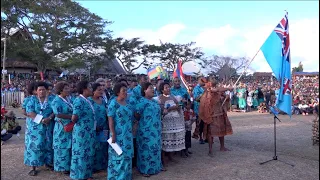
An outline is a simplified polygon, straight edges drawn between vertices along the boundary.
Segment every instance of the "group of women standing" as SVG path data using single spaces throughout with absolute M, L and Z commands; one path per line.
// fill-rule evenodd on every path
M 185 149 L 185 134 L 183 114 L 176 98 L 170 95 L 170 84 L 162 83 L 158 88 L 162 95 L 155 97 L 155 88 L 151 83 L 144 81 L 145 77 L 141 77 L 140 85 L 135 86 L 129 98 L 127 83 L 122 81 L 116 84 L 113 89 L 113 97 L 105 100 L 105 88 L 103 83 L 90 83 L 86 81 L 80 81 L 77 85 L 77 96 L 71 94 L 71 86 L 66 82 L 59 82 L 54 86 L 55 95 L 49 94 L 47 83 L 43 82 L 31 83 L 29 89 L 29 96 L 25 98 L 23 107 L 27 116 L 25 146 L 24 163 L 32 168 L 28 175 L 36 176 L 38 172 L 37 167 L 44 166 L 48 169 L 67 174 L 73 179 L 92 179 L 92 173 L 107 169 L 109 179 L 132 179 L 132 159 L 134 155 L 134 149 L 136 149 L 138 171 L 146 177 L 153 175 L 165 170 L 163 163 L 164 152 L 168 152 L 169 161 L 173 159 L 170 153 Z M 121 148 L 123 152 L 120 156 L 106 141 L 110 138 L 112 143 L 117 143 Z M 133 134 L 136 134 L 136 144 L 133 143 Z M 137 122 L 138 128 L 133 129 L 134 122 Z
M 60 82 L 56 84 L 55 89 L 56 95 L 48 95 L 48 84 L 41 82 L 30 84 L 29 96 L 24 101 L 24 108 L 27 116 L 26 123 L 25 147 L 24 162 L 27 166 L 31 166 L 32 170 L 29 173 L 30 176 L 36 176 L 38 172 L 36 168 L 44 165 L 49 169 L 67 174 L 73 179 L 91 179 L 93 171 L 105 170 L 107 167 L 107 141 L 101 142 L 99 139 L 100 133 L 108 129 L 106 118 L 106 112 L 107 106 L 105 102 L 101 100 L 103 89 L 99 84 L 90 85 L 87 81 L 82 81 L 77 84 L 78 97 L 70 97 L 70 87 L 68 83 L 64 82 Z

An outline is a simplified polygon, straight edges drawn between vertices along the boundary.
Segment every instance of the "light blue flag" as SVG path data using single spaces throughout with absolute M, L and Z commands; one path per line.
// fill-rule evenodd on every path
M 272 32 L 264 43 L 261 48 L 261 50 L 270 67 L 275 75 L 275 77 L 279 80 L 281 72 L 280 72 L 282 68 L 282 42 L 281 40 L 275 31 L 272 31 Z
M 292 85 L 291 69 L 290 50 L 289 29 L 288 16 L 287 12 L 284 18 L 283 18 L 270 35 L 265 42 L 261 48 L 261 52 L 262 51 L 266 59 L 277 79 L 280 83 L 280 88 L 276 103 L 276 107 L 282 111 L 286 113 L 291 117 L 292 111 L 292 95 L 291 93 Z

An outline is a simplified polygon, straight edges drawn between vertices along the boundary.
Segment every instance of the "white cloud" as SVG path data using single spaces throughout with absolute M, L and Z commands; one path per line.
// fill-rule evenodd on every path
M 319 61 L 318 63 L 319 57 L 319 19 L 302 19 L 304 20 L 291 21 L 289 25 L 290 39 L 291 60 L 292 62 L 291 66 L 294 67 L 298 66 L 298 64 L 301 60 L 305 71 L 319 71 Z M 256 61 L 252 64 L 255 66 L 259 66 L 256 71 L 271 71 L 270 67 L 266 62 L 262 54 L 263 53 L 259 53 L 260 56 L 256 58 Z M 254 44 L 255 40 L 257 42 L 259 41 L 260 44 L 264 43 L 259 40 L 252 38 L 251 41 L 249 37 L 249 42 L 248 50 L 253 49 L 254 45 L 250 46 L 250 44 Z M 269 28 L 265 28 L 266 31 Z
M 144 40 L 149 44 L 160 44 L 160 39 L 163 43 L 166 42 L 171 42 L 175 41 L 175 39 L 179 34 L 181 31 L 185 29 L 185 26 L 182 24 L 176 23 L 178 24 L 168 24 L 159 28 L 158 30 L 144 29 L 128 29 L 119 33 L 118 35 L 121 37 L 128 38 L 132 38 L 139 37 Z
M 222 53 L 227 53 L 227 49 L 225 48 L 227 44 L 227 42 L 237 35 L 238 32 L 228 24 L 224 26 L 216 28 L 208 28 L 201 31 L 194 39 L 194 41 L 198 44 L 196 45 L 205 49 L 213 49 L 217 50 Z
M 131 38 L 139 37 L 143 40 L 148 44 L 154 44 L 159 45 L 160 43 L 160 39 L 163 43 L 168 42 L 174 42 L 176 41 L 176 37 L 180 34 L 180 32 L 186 28 L 184 24 L 175 23 L 177 24 L 168 24 L 163 26 L 156 30 L 146 29 L 128 29 L 123 31 L 116 35 L 118 36 L 130 39 Z M 146 73 L 146 69 L 142 67 L 141 67 L 133 72 L 140 73 Z
M 267 25 L 253 29 L 248 27 L 248 28 L 237 29 L 229 25 L 223 26 L 219 28 L 206 29 L 200 32 L 195 38 L 197 45 L 208 51 L 214 51 L 218 54 L 236 56 L 244 56 L 252 58 L 256 53 L 275 27 L 276 23 L 274 24 Z M 302 20 L 290 21 L 289 26 L 290 38 L 292 67 L 296 67 L 301 60 L 305 71 L 319 71 L 319 30 L 319 19 L 300 19 Z M 258 71 L 271 71 L 271 70 L 262 53 L 259 52 L 252 63 L 251 67 Z
M 240 56 L 245 56 L 252 59 L 253 57 L 270 34 L 277 22 L 274 24 L 268 24 L 256 28 L 248 27 L 236 28 L 229 24 L 219 27 L 201 29 L 198 34 L 196 34 L 190 38 L 190 41 L 195 41 L 198 47 L 202 47 L 205 52 L 214 52 L 221 55 Z M 290 35 L 291 53 L 292 67 L 296 67 L 301 60 L 305 71 L 319 71 L 319 22 L 318 17 L 313 19 L 303 19 L 290 21 L 289 27 Z M 118 34 L 120 36 L 127 38 L 139 37 L 146 41 L 146 43 L 153 44 L 160 44 L 160 39 L 164 42 L 177 42 L 178 38 L 183 36 L 183 30 L 188 30 L 185 25 L 177 23 L 179 24 L 168 24 L 156 30 L 146 29 L 128 29 Z M 262 53 L 263 52 L 259 52 L 250 66 L 256 71 L 263 72 L 270 72 L 271 70 Z M 142 68 L 135 72 L 146 72 Z

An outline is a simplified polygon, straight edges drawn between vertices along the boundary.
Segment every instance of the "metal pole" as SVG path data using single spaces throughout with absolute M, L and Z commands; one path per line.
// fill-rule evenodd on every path
M 6 38 L 4 38 L 4 48 L 3 61 L 3 73 L 5 71 L 5 67 L 6 53 Z M 2 74 L 2 80 L 4 83 L 5 79 L 5 74 Z
M 252 62 L 258 54 L 261 48 L 260 48 L 249 62 L 246 67 L 245 67 L 243 71 L 235 83 L 233 87 L 235 89 L 237 86 L 237 84 L 241 78 L 247 70 Z M 227 98 L 228 97 L 226 97 L 223 102 L 221 106 L 222 108 L 225 103 Z

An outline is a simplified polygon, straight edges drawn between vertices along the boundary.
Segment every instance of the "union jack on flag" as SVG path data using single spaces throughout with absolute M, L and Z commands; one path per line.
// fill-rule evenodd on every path
M 275 31 L 281 40 L 282 42 L 282 55 L 286 61 L 290 62 L 290 46 L 289 29 L 288 16 L 288 12 L 286 12 L 285 16 L 284 16 L 276 27 L 274 31 Z
M 288 14 L 287 11 L 284 16 L 280 21 L 275 28 L 271 33 L 262 46 L 261 49 L 267 61 L 275 76 L 281 85 L 278 96 L 276 104 L 277 108 L 291 116 L 292 94 L 291 95 L 292 89 L 291 62 L 290 57 L 290 46 Z

